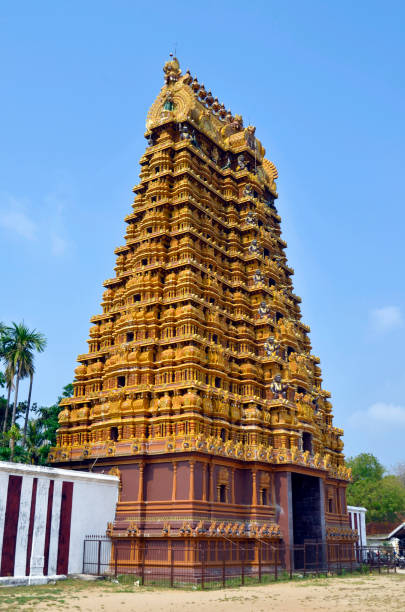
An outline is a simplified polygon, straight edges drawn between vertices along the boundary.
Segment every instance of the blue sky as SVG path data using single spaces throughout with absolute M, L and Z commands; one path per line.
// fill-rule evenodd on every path
M 0 306 L 0 321 L 24 321 L 47 335 L 49 348 L 38 359 L 33 399 L 41 404 L 52 403 L 72 377 L 77 354 L 86 350 L 90 316 L 99 312 L 103 281 L 113 275 L 114 247 L 123 243 L 124 217 L 130 210 L 133 186 L 138 180 L 138 161 L 145 148 L 144 134 L 146 113 L 163 84 L 162 67 L 175 44 L 183 70 L 188 68 L 227 106 L 257 127 L 257 133 L 278 168 L 279 208 L 297 295 L 302 297 L 303 320 L 311 326 L 312 351 L 321 358 L 325 388 L 332 392 L 336 425 L 344 428 L 347 456 L 370 450 L 388 467 L 405 458 L 405 367 L 404 206 L 405 116 L 404 111 L 405 3 L 367 0 L 331 2 L 324 1 L 190 2 L 81 1 L 2 1 L 0 9 L 0 137 L 0 243 L 3 279 Z

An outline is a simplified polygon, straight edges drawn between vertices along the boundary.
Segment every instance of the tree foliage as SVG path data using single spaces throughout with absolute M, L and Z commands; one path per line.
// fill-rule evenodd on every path
M 29 463 L 41 465 L 46 465 L 50 448 L 56 444 L 56 432 L 59 426 L 58 419 L 58 415 L 60 410 L 59 405 L 62 397 L 70 397 L 73 393 L 73 385 L 69 384 L 64 387 L 61 395 L 53 405 L 39 407 L 34 402 L 31 412 L 31 418 L 28 422 L 25 440 L 23 438 L 18 419 L 18 416 L 22 417 L 25 413 L 26 409 L 26 402 L 22 402 L 18 404 L 16 424 L 11 425 L 11 415 L 9 415 L 10 426 L 0 439 L 0 460 L 12 460 L 10 446 L 10 439 L 13 438 L 15 444 L 14 449 L 14 460 L 24 463 Z M 5 402 L 4 398 L 0 398 L 0 409 L 1 407 L 1 399 Z
M 347 466 L 351 468 L 352 472 L 352 478 L 354 483 L 360 480 L 369 479 L 375 481 L 381 480 L 385 471 L 383 466 L 375 456 L 369 453 L 362 453 L 354 457 L 350 457 L 346 462 Z
M 385 469 L 376 457 L 369 453 L 363 453 L 347 460 L 347 464 L 352 470 L 353 482 L 348 486 L 347 493 L 347 501 L 349 505 L 359 506 L 363 506 L 367 508 L 366 520 L 369 522 L 379 521 L 378 522 L 399 520 L 399 515 L 405 511 L 405 487 L 398 476 L 392 475 L 385 475 Z

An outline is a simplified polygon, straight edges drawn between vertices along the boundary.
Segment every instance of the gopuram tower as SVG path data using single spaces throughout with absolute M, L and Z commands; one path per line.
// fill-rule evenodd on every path
M 147 148 L 140 161 L 140 182 L 133 189 L 135 196 L 131 212 L 126 218 L 125 244 L 116 249 L 115 276 L 105 281 L 101 313 L 92 317 L 87 353 L 79 355 L 73 397 L 62 400 L 57 444 L 49 456 L 52 464 L 76 469 L 111 472 L 120 476 L 121 490 L 114 523 L 108 528 L 111 536 L 166 541 L 193 538 L 210 542 L 225 535 L 227 539 L 269 539 L 291 545 L 310 539 L 326 542 L 352 541 L 344 493 L 350 475 L 344 464 L 342 430 L 334 427 L 329 393 L 323 389 L 319 359 L 310 352 L 309 328 L 301 321 L 300 298 L 293 293 L 292 270 L 287 264 L 275 200 L 277 172 L 251 126 L 244 127 L 242 117 L 233 115 L 187 71 L 183 76 L 176 57 L 164 65 L 165 84 L 148 113 L 146 127 Z

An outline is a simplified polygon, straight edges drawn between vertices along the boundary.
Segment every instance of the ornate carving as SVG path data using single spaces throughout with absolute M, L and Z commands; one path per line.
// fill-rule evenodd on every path
M 189 453 L 193 451 L 230 460 L 269 463 L 295 463 L 326 471 L 341 481 L 351 478 L 343 463 L 341 431 L 333 427 L 328 393 L 322 390 L 319 362 L 310 352 L 309 329 L 300 320 L 299 298 L 294 295 L 280 230 L 280 219 L 275 208 L 277 169 L 265 156 L 253 126 L 244 127 L 242 117 L 232 114 L 188 72 L 182 76 L 178 60 L 173 57 L 164 66 L 165 83 L 148 113 L 146 136 L 149 144 L 141 160 L 140 183 L 134 187 L 133 211 L 127 217 L 125 244 L 116 250 L 115 276 L 105 282 L 101 313 L 92 318 L 88 353 L 79 356 L 73 397 L 62 400 L 57 444 L 50 454 L 50 461 L 70 464 L 94 457 L 112 463 L 117 456 L 133 461 L 165 453 Z M 311 431 L 313 451 L 303 452 L 298 443 L 302 431 Z M 228 468 L 222 467 L 223 483 L 231 489 Z M 222 528 L 233 533 L 244 531 L 230 523 Z

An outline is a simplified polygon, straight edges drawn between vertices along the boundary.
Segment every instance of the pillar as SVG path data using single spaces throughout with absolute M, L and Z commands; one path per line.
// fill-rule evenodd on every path
M 145 465 L 144 462 L 140 462 L 139 465 L 139 475 L 138 496 L 138 502 L 142 502 L 143 500 L 144 479 L 144 469 Z
M 206 489 L 207 481 L 206 483 L 207 475 L 207 465 L 204 461 L 203 466 L 203 470 L 202 489 L 202 500 L 205 501 L 206 501 L 207 496 L 206 493 Z
M 210 486 L 209 497 L 209 501 L 212 502 L 214 501 L 214 467 L 213 463 L 210 463 Z
M 190 476 L 189 495 L 189 500 L 195 499 L 194 498 L 194 472 L 195 464 L 194 460 L 190 460 L 189 465 L 190 463 Z
M 172 490 L 172 500 L 173 502 L 176 498 L 177 486 L 177 462 L 175 461 L 172 462 L 173 467 L 173 471 Z
M 257 481 L 256 483 L 257 477 L 257 473 L 256 469 L 253 469 L 252 472 L 252 505 L 255 506 L 257 505 Z

